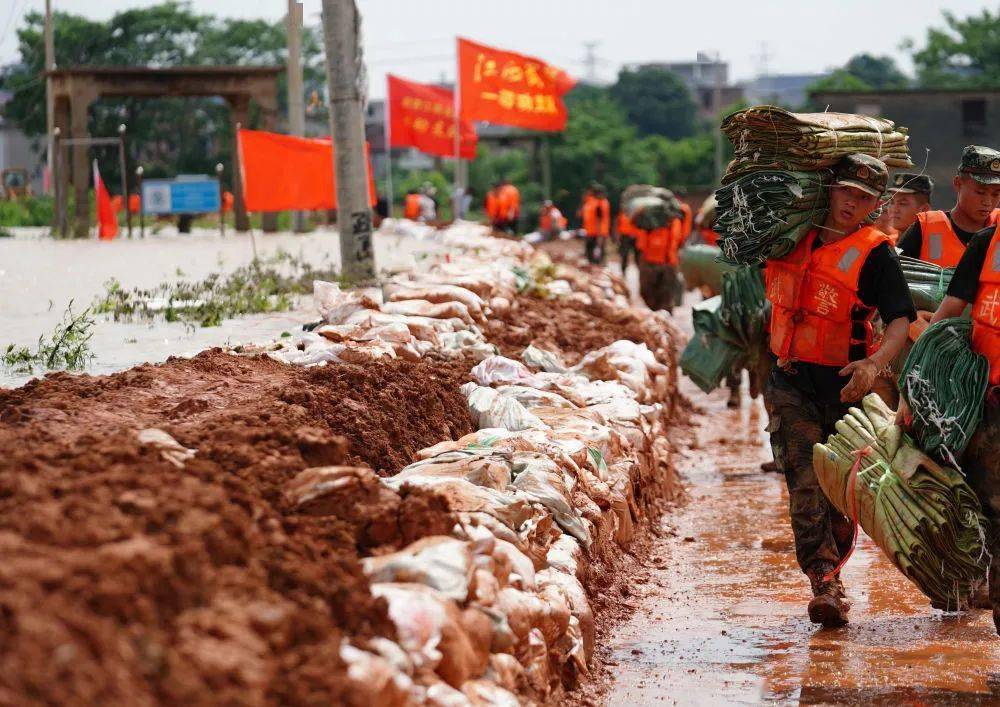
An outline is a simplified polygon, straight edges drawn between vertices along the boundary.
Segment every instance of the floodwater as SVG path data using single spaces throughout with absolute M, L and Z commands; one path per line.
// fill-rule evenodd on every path
M 690 493 L 690 501 L 662 521 L 670 532 L 652 548 L 650 578 L 639 589 L 639 608 L 631 619 L 617 627 L 610 639 L 614 680 L 605 702 L 610 705 L 676 704 L 687 705 L 752 704 L 1000 704 L 1000 644 L 989 612 L 977 611 L 963 615 L 940 613 L 899 573 L 864 534 L 842 575 L 853 607 L 849 626 L 825 630 L 809 622 L 806 610 L 810 587 L 795 561 L 783 476 L 760 471 L 758 464 L 769 459 L 762 403 L 745 401 L 742 411 L 725 409 L 726 390 L 705 396 L 688 384 L 685 391 L 705 412 L 697 416 L 692 438 L 679 455 L 679 465 Z
M 74 312 L 79 313 L 105 292 L 105 283 L 115 277 L 125 289 L 151 288 L 165 282 L 200 279 L 214 272 L 229 272 L 252 261 L 255 248 L 262 260 L 282 250 L 318 266 L 339 263 L 339 236 L 335 230 L 319 230 L 306 234 L 281 233 L 248 235 L 229 232 L 223 238 L 217 231 L 205 230 L 184 236 L 169 229 L 142 239 L 119 238 L 110 242 L 91 240 L 54 240 L 26 229 L 13 238 L 0 238 L 0 352 L 10 344 L 34 349 L 40 335 L 50 336 L 72 299 Z M 209 347 L 269 340 L 317 319 L 311 297 L 302 297 L 293 311 L 249 316 L 225 321 L 219 326 L 191 330 L 180 322 L 122 323 L 99 317 L 90 344 L 94 358 L 86 373 L 109 373 L 145 362 L 160 362 L 173 355 L 191 355 Z M 411 265 L 425 242 L 409 237 L 378 233 L 374 240 L 377 265 L 381 269 L 397 269 Z M 0 365 L 0 386 L 19 386 L 33 376 L 13 373 Z

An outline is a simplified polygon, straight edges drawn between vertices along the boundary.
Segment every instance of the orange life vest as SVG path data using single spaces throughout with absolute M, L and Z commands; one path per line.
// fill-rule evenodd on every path
M 415 220 L 419 218 L 421 211 L 421 198 L 419 194 L 407 194 L 404 203 L 404 217 L 408 219 Z
M 955 267 L 964 253 L 966 247 L 956 235 L 948 217 L 943 211 L 928 211 L 917 214 L 917 221 L 920 225 L 922 240 L 920 259 L 927 262 L 933 263 L 941 267 Z
M 682 241 L 687 239 L 692 230 L 693 218 L 693 212 L 691 208 L 687 203 L 681 202 L 680 204 L 683 216 L 682 229 Z
M 636 228 L 624 211 L 620 211 L 617 217 L 616 227 L 619 235 L 624 236 L 635 237 L 637 229 Z
M 674 219 L 667 225 L 644 233 L 640 250 L 644 261 L 651 264 L 664 264 L 674 266 L 678 265 L 678 252 L 680 245 L 683 241 L 683 223 L 681 219 Z M 639 239 L 637 239 L 637 247 L 639 244 Z
M 767 297 L 772 302 L 771 335 L 771 351 L 782 361 L 799 361 L 822 365 L 843 367 L 849 363 L 852 344 L 864 344 L 869 355 L 877 349 L 872 322 L 876 309 L 863 304 L 857 294 L 860 272 L 870 253 L 877 246 L 888 241 L 887 236 L 871 226 L 867 226 L 834 243 L 814 248 L 819 231 L 811 231 L 789 255 L 767 261 L 765 276 Z M 859 341 L 853 337 L 854 323 L 860 320 L 864 327 L 865 338 Z
M 881 231 L 889 238 L 891 245 L 896 246 L 901 232 L 894 228 L 888 228 Z
M 606 237 L 610 235 L 610 202 L 605 198 L 599 199 L 595 197 L 588 197 L 584 202 L 582 208 L 582 225 L 587 237 Z
M 516 187 L 510 184 L 502 185 L 497 194 L 497 213 L 499 219 L 512 221 L 517 219 L 520 212 L 520 192 Z
M 704 243 L 708 245 L 717 246 L 718 242 L 719 234 L 711 229 L 702 227 L 700 230 L 701 237 Z
M 985 356 L 990 364 L 990 385 L 1000 385 L 1000 225 L 998 225 L 987 251 L 972 312 L 973 327 L 972 338 L 973 349 Z
M 539 220 L 539 231 L 544 232 L 551 232 L 553 228 L 564 229 L 566 224 L 566 220 L 558 209 L 553 206 L 543 210 L 540 215 Z
M 1000 225 L 1000 208 L 995 208 L 991 213 L 989 217 L 987 226 L 996 226 Z

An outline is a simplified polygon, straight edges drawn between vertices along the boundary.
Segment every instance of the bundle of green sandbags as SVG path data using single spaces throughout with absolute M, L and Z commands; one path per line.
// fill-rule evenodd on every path
M 796 172 L 763 170 L 747 174 L 717 190 L 716 229 L 720 235 L 719 244 L 726 259 L 732 262 L 749 265 L 784 256 L 793 250 L 802 238 L 817 224 L 823 221 L 827 206 L 827 185 L 830 172 Z
M 989 364 L 987 358 L 971 349 L 972 322 L 963 318 L 950 318 L 932 325 L 917 339 L 906 360 L 899 379 L 900 392 L 909 404 L 913 417 L 911 431 L 922 450 L 943 463 L 959 468 L 959 461 L 981 420 L 986 392 L 989 384 Z
M 875 394 L 865 397 L 861 408 L 852 408 L 847 416 L 836 424 L 836 433 L 830 436 L 826 444 L 815 444 L 813 462 L 820 485 L 830 502 L 848 518 L 856 517 L 860 525 L 900 571 L 940 608 L 950 610 L 966 609 L 970 596 L 985 579 L 989 560 L 984 544 L 986 524 L 977 497 L 958 471 L 940 465 L 913 445 L 894 422 L 895 413 Z
M 693 244 L 681 248 L 678 253 L 679 265 L 686 287 L 690 290 L 707 287 L 714 293 L 721 293 L 723 274 L 734 269 L 733 265 L 721 261 L 721 249 L 716 246 L 704 244 Z
M 718 387 L 725 376 L 731 371 L 754 363 L 767 338 L 767 325 L 770 315 L 770 304 L 765 298 L 763 275 L 758 267 L 742 267 L 722 275 L 722 294 L 706 300 L 692 309 L 694 335 L 682 353 L 680 364 L 682 371 L 707 394 Z
M 694 334 L 682 353 L 680 364 L 681 369 L 704 393 L 710 393 L 719 386 L 723 378 L 733 370 L 742 353 L 739 346 L 727 340 L 723 333 L 723 326 L 720 314 L 722 296 L 715 296 L 695 305 L 692 312 Z
M 645 230 L 652 230 L 665 226 L 672 220 L 681 216 L 682 212 L 680 202 L 669 189 L 643 184 L 631 185 L 624 190 L 621 197 L 622 209 L 636 227 Z
M 833 166 L 845 155 L 860 152 L 876 157 L 892 167 L 911 167 L 907 130 L 886 119 L 843 113 L 794 113 L 775 106 L 761 105 L 735 113 L 724 120 L 721 127 L 735 147 L 735 154 L 722 183 L 727 184 L 751 172 L 763 170 L 812 171 Z
M 899 260 L 911 294 L 916 309 L 935 312 L 945 296 L 954 272 L 954 268 L 942 268 L 937 265 L 905 256 L 900 256 Z

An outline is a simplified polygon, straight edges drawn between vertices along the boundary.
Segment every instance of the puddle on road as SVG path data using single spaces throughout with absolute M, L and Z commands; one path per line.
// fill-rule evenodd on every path
M 690 503 L 663 519 L 674 531 L 655 547 L 650 561 L 655 566 L 636 614 L 610 636 L 615 680 L 606 698 L 606 705 L 676 704 L 693 705 L 744 704 L 1000 704 L 1000 682 L 995 693 L 990 690 L 1000 666 L 1000 644 L 988 611 L 958 616 L 937 612 L 864 535 L 843 574 L 853 607 L 849 626 L 827 631 L 810 623 L 805 613 L 810 587 L 795 562 L 783 477 L 757 470 L 759 463 L 769 459 L 762 405 L 757 401 L 737 412 L 724 409 L 725 390 L 708 397 L 687 386 L 685 392 L 708 411 L 698 417 L 695 448 L 680 451 L 679 463 L 690 493 Z

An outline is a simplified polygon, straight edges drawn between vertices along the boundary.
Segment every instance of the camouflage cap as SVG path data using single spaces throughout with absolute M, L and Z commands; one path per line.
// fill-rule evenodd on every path
M 988 147 L 971 145 L 964 148 L 958 172 L 969 176 L 979 183 L 989 185 L 1000 184 L 1000 152 Z
M 892 180 L 892 187 L 888 190 L 894 193 L 918 193 L 930 196 L 934 187 L 933 179 L 929 175 L 905 172 L 900 172 L 895 175 Z
M 888 170 L 884 163 L 878 159 L 863 153 L 853 153 L 845 156 L 834 166 L 834 185 L 838 185 L 854 187 L 874 196 L 881 196 L 885 191 L 888 179 Z

